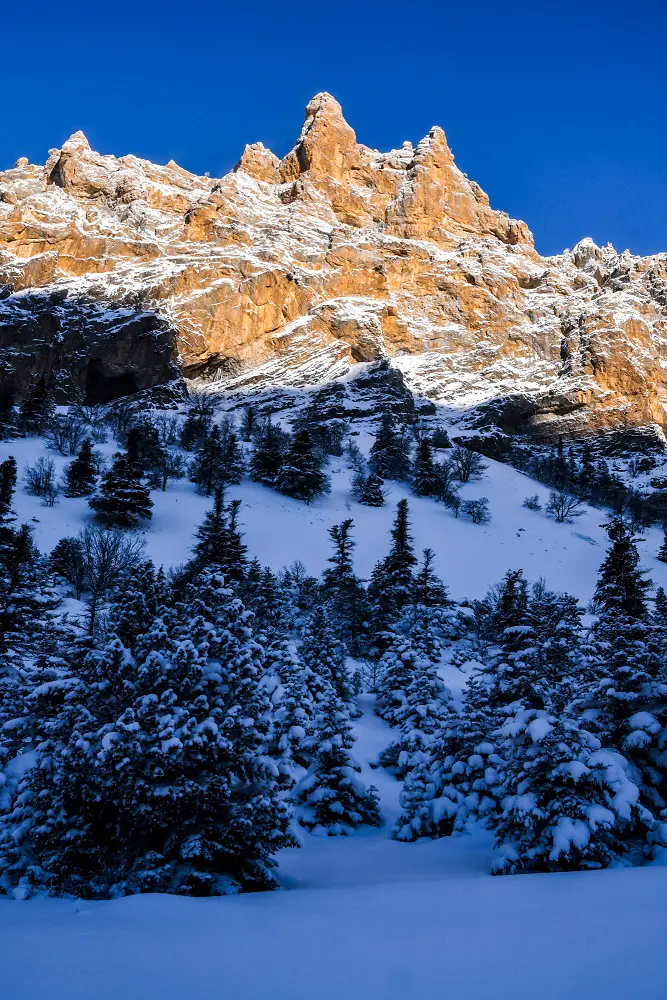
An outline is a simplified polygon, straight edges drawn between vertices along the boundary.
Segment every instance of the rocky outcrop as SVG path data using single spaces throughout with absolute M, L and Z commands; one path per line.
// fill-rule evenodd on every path
M 501 426 L 544 437 L 666 422 L 667 260 L 663 254 L 643 259 L 585 240 L 559 256 L 541 258 L 525 224 L 491 208 L 484 192 L 457 168 L 443 131 L 436 126 L 420 141 L 383 154 L 358 143 L 335 98 L 321 93 L 308 104 L 304 126 L 293 150 L 280 160 L 260 143 L 246 146 L 236 167 L 220 180 L 190 174 L 172 161 L 161 167 L 132 156 L 99 155 L 79 131 L 39 167 L 22 158 L 0 178 L 0 364 L 15 368 L 20 391 L 35 372 L 53 369 L 63 385 L 71 382 L 101 397 L 158 384 L 173 375 L 172 358 L 184 375 L 223 391 L 248 393 L 273 386 L 320 385 L 345 376 L 353 364 L 388 361 L 413 392 L 475 424 L 492 416 Z M 69 303 L 48 320 L 53 301 Z

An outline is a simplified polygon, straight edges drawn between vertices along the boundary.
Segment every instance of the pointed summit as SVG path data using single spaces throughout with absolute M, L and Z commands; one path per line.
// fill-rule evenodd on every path
M 293 180 L 307 171 L 312 171 L 314 175 L 327 175 L 336 179 L 341 178 L 352 165 L 356 165 L 359 158 L 359 152 L 354 131 L 344 119 L 341 106 L 333 96 L 325 91 L 314 96 L 306 107 L 306 117 L 298 140 L 294 148 L 282 161 L 280 167 L 280 177 L 282 181 Z
M 90 150 L 91 148 L 86 136 L 82 130 L 78 130 L 69 137 L 62 147 L 62 151 L 86 150 Z

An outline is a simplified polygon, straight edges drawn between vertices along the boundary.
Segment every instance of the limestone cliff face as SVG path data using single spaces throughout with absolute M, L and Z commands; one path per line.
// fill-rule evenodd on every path
M 303 128 L 294 149 L 281 160 L 259 143 L 247 146 L 234 170 L 221 180 L 193 175 L 171 162 L 161 167 L 130 155 L 117 158 L 92 152 L 83 133 L 76 133 L 40 167 L 23 160 L 0 175 L 0 315 L 0 364 L 17 372 L 20 389 L 37 370 L 77 368 L 73 382 L 100 398 L 158 383 L 173 375 L 173 361 L 187 377 L 204 379 L 225 391 L 249 391 L 274 385 L 312 385 L 345 376 L 353 364 L 390 358 L 414 391 L 462 415 L 490 403 L 501 424 L 545 435 L 579 433 L 620 425 L 666 422 L 667 257 L 640 258 L 586 241 L 557 257 L 541 258 L 525 224 L 491 208 L 486 194 L 457 168 L 442 129 L 435 127 L 418 143 L 383 154 L 359 144 L 334 97 L 320 93 L 309 103 Z M 55 332 L 43 316 L 54 296 L 61 305 Z M 30 349 L 30 322 L 41 330 Z

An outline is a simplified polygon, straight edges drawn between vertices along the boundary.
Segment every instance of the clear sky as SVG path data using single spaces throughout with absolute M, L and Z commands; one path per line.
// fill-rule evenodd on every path
M 179 0 L 87 0 L 33 0 L 1 4 L 0 29 L 3 83 L 0 128 L 0 168 L 12 165 L 20 154 L 40 163 L 76 129 L 84 129 L 94 149 L 118 155 L 129 152 L 163 163 L 172 158 L 190 170 L 220 176 L 236 162 L 245 143 L 260 140 L 281 156 L 295 143 L 308 99 L 321 89 L 334 93 L 361 142 L 383 150 L 421 138 L 433 124 L 442 124 L 460 167 L 490 194 L 492 205 L 526 221 L 535 234 L 538 250 L 552 254 L 585 236 L 642 254 L 667 250 L 667 5 L 658 0 L 631 3 L 593 0 L 539 2 L 351 0 L 308 2 Z

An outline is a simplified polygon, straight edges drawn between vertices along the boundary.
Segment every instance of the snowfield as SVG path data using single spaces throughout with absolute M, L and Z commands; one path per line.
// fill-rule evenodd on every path
M 387 501 L 383 508 L 368 508 L 349 496 L 350 474 L 343 459 L 330 459 L 327 470 L 332 479 L 332 493 L 309 506 L 249 480 L 228 490 L 229 499 L 242 498 L 241 521 L 250 558 L 255 556 L 276 571 L 299 559 L 313 576 L 321 573 L 331 552 L 327 528 L 351 516 L 354 521 L 356 573 L 367 579 L 375 563 L 388 552 L 390 530 L 398 500 L 408 498 L 416 551 L 429 546 L 436 552 L 436 569 L 455 599 L 479 598 L 510 569 L 522 568 L 529 582 L 544 577 L 551 589 L 572 592 L 585 604 L 591 599 L 608 540 L 602 525 L 608 517 L 604 511 L 584 506 L 584 514 L 571 524 L 558 524 L 541 511 L 535 512 L 522 507 L 525 496 L 537 494 L 544 506 L 550 490 L 512 467 L 491 461 L 482 480 L 462 486 L 461 495 L 465 500 L 485 496 L 490 500 L 492 522 L 479 526 L 455 516 L 435 500 L 413 496 L 406 486 L 386 482 Z M 86 498 L 62 498 L 52 510 L 42 507 L 40 499 L 26 494 L 22 486 L 23 469 L 41 456 L 53 459 L 59 471 L 71 461 L 45 447 L 41 439 L 31 438 L 0 442 L 0 462 L 12 453 L 18 464 L 17 514 L 35 528 L 34 539 L 41 551 L 50 551 L 61 537 L 78 533 L 93 517 Z M 190 556 L 194 533 L 213 501 L 197 494 L 193 484 L 183 479 L 170 483 L 166 492 L 152 491 L 153 519 L 143 532 L 148 557 L 167 568 L 183 564 Z M 655 559 L 662 540 L 662 531 L 654 527 L 644 530 L 639 545 L 643 565 L 656 585 L 667 587 L 667 565 Z M 110 456 L 118 447 L 111 441 L 96 448 Z M 369 442 L 358 439 L 364 452 Z
M 363 767 L 363 781 L 378 786 L 385 825 L 347 837 L 323 838 L 300 832 L 303 847 L 280 852 L 279 876 L 283 891 L 208 900 L 149 895 L 108 902 L 35 899 L 22 903 L 0 898 L 0 995 L 8 1000 L 184 1000 L 208 996 L 228 1000 L 447 1000 L 663 1000 L 667 994 L 667 867 L 625 868 L 592 873 L 491 877 L 492 841 L 488 833 L 408 844 L 390 840 L 401 785 L 388 773 L 370 766 L 394 734 L 373 712 L 372 698 L 364 695 L 353 754 Z M 544 503 L 550 491 L 509 467 L 491 461 L 483 480 L 462 487 L 463 498 L 489 497 L 492 522 L 478 526 L 458 518 L 435 501 L 413 497 L 406 488 L 389 483 L 387 504 L 381 510 L 361 506 L 349 497 L 350 474 L 342 460 L 331 460 L 332 493 L 309 506 L 247 481 L 228 493 L 243 500 L 241 517 L 250 554 L 276 570 L 299 558 L 311 573 L 320 575 L 330 551 L 327 527 L 353 517 L 357 572 L 364 578 L 388 549 L 388 535 L 398 499 L 408 497 L 415 545 L 436 550 L 436 570 L 456 599 L 481 597 L 510 568 L 522 568 L 530 582 L 543 575 L 550 587 L 575 593 L 585 605 L 591 597 L 607 543 L 604 512 L 590 508 L 572 524 L 561 524 L 522 507 L 523 498 L 536 492 Z M 144 533 L 147 554 L 158 564 L 174 567 L 189 558 L 193 533 L 211 504 L 184 479 L 153 495 L 154 517 Z M 85 499 L 62 499 L 48 510 L 18 487 L 18 518 L 33 525 L 38 546 L 46 552 L 64 535 L 76 534 L 92 516 Z M 68 462 L 34 438 L 0 443 L 0 461 L 12 453 L 18 461 L 20 485 L 24 466 L 44 454 L 62 467 Z M 642 561 L 656 585 L 667 586 L 667 566 L 655 559 L 663 535 L 655 528 L 643 532 Z M 446 680 L 457 695 L 462 680 L 460 673 Z M 116 448 L 111 441 L 101 449 L 111 454 Z

